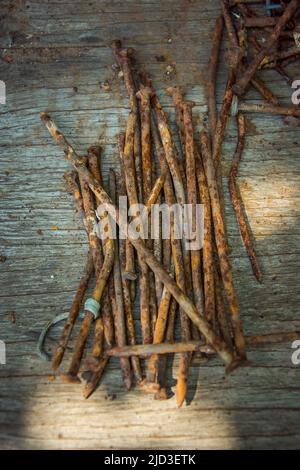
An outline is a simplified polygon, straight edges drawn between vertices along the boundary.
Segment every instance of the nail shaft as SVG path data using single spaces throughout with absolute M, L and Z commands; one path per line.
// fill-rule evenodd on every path
M 128 245 L 127 240 L 119 239 L 120 255 L 120 262 L 122 285 L 123 289 L 124 309 L 126 321 L 127 334 L 127 338 L 130 345 L 136 345 L 136 335 L 132 308 L 133 300 L 131 286 L 134 281 L 130 280 L 125 274 L 128 268 L 132 274 L 134 271 L 134 254 L 131 249 L 128 253 Z M 126 196 L 126 187 L 123 163 L 123 155 L 125 140 L 125 134 L 119 134 L 117 139 L 120 158 L 121 170 L 121 177 L 119 181 L 119 196 Z M 131 361 L 133 372 L 138 384 L 142 379 L 142 375 L 140 362 L 138 357 L 132 355 Z M 130 269 L 128 264 L 128 257 L 130 257 Z
M 236 181 L 239 165 L 242 155 L 245 143 L 246 129 L 244 116 L 240 111 L 237 116 L 238 132 L 238 140 L 235 153 L 232 161 L 229 178 L 229 189 L 231 200 L 235 213 L 239 227 L 240 233 L 249 258 L 252 268 L 253 273 L 259 283 L 261 282 L 262 276 L 255 251 L 252 242 L 247 223 L 240 198 L 238 186 Z
M 134 172 L 134 162 L 132 157 L 133 153 L 133 139 L 136 120 L 134 113 L 130 112 L 128 119 L 125 141 L 124 154 L 123 153 L 126 188 L 130 206 L 138 204 L 137 188 L 136 186 Z M 141 324 L 143 343 L 151 343 L 150 313 L 149 298 L 149 277 L 148 268 L 145 262 L 138 254 L 139 265 L 141 270 L 140 287 L 140 308 Z M 139 224 L 142 238 L 144 237 L 142 223 Z
M 107 356 L 120 357 L 129 357 L 134 354 L 139 356 L 152 355 L 158 355 L 172 353 L 184 353 L 197 352 L 199 351 L 212 354 L 214 352 L 212 348 L 196 341 L 187 341 L 189 342 L 173 343 L 158 343 L 146 345 L 142 345 L 128 346 L 122 348 L 116 347 L 106 351 Z
M 230 309 L 234 332 L 235 344 L 237 351 L 241 358 L 245 358 L 246 356 L 245 342 L 236 294 L 233 282 L 233 278 L 228 253 L 228 246 L 219 195 L 215 171 L 209 148 L 208 139 L 206 134 L 203 130 L 200 134 L 200 138 L 203 164 L 209 190 L 212 210 L 215 237 L 223 283 L 226 293 L 229 306 Z
M 106 286 L 102 301 L 101 316 L 96 320 L 95 327 L 95 336 L 97 335 L 97 330 L 101 336 L 102 323 L 103 327 L 104 338 L 108 347 L 111 347 L 114 337 L 113 321 L 111 309 L 108 292 L 108 286 Z M 100 162 L 101 151 L 101 147 L 90 147 L 88 150 L 88 167 L 95 178 L 102 184 L 102 178 Z M 114 250 L 114 244 L 113 240 L 106 238 L 103 243 L 104 256 L 106 256 L 108 250 Z M 97 351 L 97 346 L 99 343 L 95 337 L 95 343 L 94 341 L 95 348 L 92 354 L 95 357 L 100 357 L 101 351 Z M 98 255 L 100 260 L 102 266 L 104 261 L 102 251 L 100 248 Z M 99 200 L 96 200 L 97 207 L 101 204 Z
M 203 205 L 204 213 L 204 226 L 203 249 L 203 273 L 204 291 L 205 313 L 206 317 L 212 325 L 214 324 L 215 310 L 214 273 L 213 243 L 212 236 L 211 209 L 210 197 L 205 175 L 201 159 L 198 154 L 198 157 L 196 163 L 196 171 L 200 201 Z
M 209 125 L 211 136 L 213 136 L 216 127 L 217 119 L 216 91 L 216 81 L 219 58 L 222 38 L 224 26 L 224 21 L 222 16 L 219 16 L 216 21 L 211 43 L 211 51 L 209 60 L 207 73 L 208 75 L 207 85 L 208 105 L 208 111 Z
M 52 361 L 52 370 L 55 371 L 60 366 L 72 332 L 73 328 L 78 316 L 88 284 L 94 270 L 93 258 L 90 249 L 89 251 L 85 267 L 81 278 L 74 298 L 70 309 L 68 318 L 66 321 L 55 352 Z M 85 216 L 82 199 L 79 187 L 76 180 L 76 172 L 72 171 L 67 173 L 64 175 L 68 189 L 68 190 L 73 196 L 76 211 L 83 220 L 85 225 Z

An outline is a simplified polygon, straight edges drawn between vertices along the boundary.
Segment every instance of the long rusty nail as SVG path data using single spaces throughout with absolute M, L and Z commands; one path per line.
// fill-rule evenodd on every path
M 95 229 L 95 224 L 97 223 L 93 195 L 86 181 L 79 175 L 83 204 L 86 216 L 86 225 L 89 241 L 90 248 L 93 258 L 96 274 L 96 284 L 94 288 L 92 298 L 94 303 L 99 304 L 97 312 L 89 309 L 95 307 L 85 304 L 85 314 L 76 342 L 70 366 L 68 372 L 60 375 L 66 381 L 79 383 L 80 381 L 77 375 L 79 370 L 82 357 L 88 334 L 93 320 L 98 319 L 99 315 L 100 302 L 113 264 L 113 246 L 105 255 L 103 265 L 99 254 L 101 250 L 100 242 Z M 101 319 L 97 325 L 96 333 L 97 335 L 96 340 L 100 339 L 101 340 L 102 335 L 101 331 L 102 327 Z M 99 352 L 99 342 L 95 341 L 96 347 L 94 352 Z M 102 347 L 100 344 L 100 355 Z
M 141 127 L 142 149 L 142 170 L 143 192 L 145 202 L 149 197 L 152 186 L 152 173 L 151 150 L 151 142 L 150 119 L 150 111 L 151 113 L 150 99 L 152 95 L 152 90 L 148 87 L 144 87 L 142 84 L 137 94 L 136 94 L 140 102 Z
M 233 85 L 235 81 L 236 75 L 235 70 L 231 68 L 228 77 L 223 99 L 222 107 L 221 108 L 217 122 L 214 135 L 212 140 L 213 158 L 214 164 L 217 169 L 220 163 L 221 155 L 221 150 L 225 132 L 226 126 L 230 113 L 234 94 L 233 93 Z
M 172 297 L 169 291 L 164 287 L 161 299 L 159 305 L 157 319 L 154 330 L 153 339 L 154 344 L 163 342 L 164 337 L 167 326 L 168 316 L 170 308 Z M 148 362 L 147 369 L 146 377 L 146 381 L 144 381 L 144 388 L 150 387 L 150 391 L 159 391 L 150 385 L 158 381 L 158 372 L 159 360 L 158 356 L 154 354 L 151 357 Z M 169 271 L 171 269 L 170 262 L 167 262 Z M 166 183 L 168 185 L 170 181 Z
M 127 313 L 127 325 L 128 337 L 131 344 L 135 344 L 135 340 L 134 327 L 131 308 L 131 302 L 129 289 L 126 289 L 126 284 L 124 285 L 125 280 L 123 276 L 123 287 L 124 301 L 125 313 Z M 148 200 L 145 209 L 150 214 L 152 204 L 155 204 L 164 183 L 165 178 L 162 174 L 156 181 L 153 188 L 150 192 Z M 139 369 L 139 374 L 137 376 L 138 382 L 141 382 L 141 373 Z M 131 311 L 131 315 L 128 317 L 128 310 Z M 134 356 L 132 359 L 138 360 Z
M 129 357 L 134 354 L 139 356 L 154 355 L 162 355 L 170 353 L 195 352 L 200 351 L 209 355 L 214 354 L 214 350 L 208 346 L 198 341 L 188 341 L 190 342 L 170 343 L 161 343 L 146 345 L 140 345 L 120 347 L 115 347 L 106 351 L 106 355 L 110 357 Z M 300 331 L 295 331 L 293 332 L 284 332 L 259 335 L 247 336 L 246 341 L 248 345 L 261 345 L 284 342 L 289 342 L 300 338 Z
M 198 198 L 197 197 L 197 191 L 196 168 L 195 157 L 196 153 L 194 141 L 194 132 L 192 120 L 192 109 L 195 103 L 187 101 L 182 104 L 184 122 L 185 140 L 185 148 L 186 174 L 188 183 L 187 188 L 187 201 L 191 206 L 193 211 L 192 224 L 192 233 L 194 237 L 197 232 L 198 234 L 198 228 L 196 228 L 196 210 Z M 192 249 L 190 254 L 191 262 L 191 267 L 192 289 L 194 301 L 200 315 L 205 315 L 203 292 L 202 285 L 203 285 L 202 272 L 202 263 L 200 251 L 200 247 L 197 249 Z M 200 339 L 196 337 L 193 339 Z
M 93 194 L 90 190 L 87 182 L 79 174 L 79 178 L 82 196 L 83 201 L 83 205 L 86 216 L 85 218 L 86 222 L 86 229 L 88 237 L 90 247 L 94 262 L 95 270 L 97 275 L 99 274 L 102 266 L 101 251 L 101 245 L 95 229 L 96 228 L 97 220 L 95 209 L 94 199 Z M 87 164 L 87 158 L 84 163 Z
M 286 332 L 272 333 L 260 335 L 255 335 L 246 337 L 247 344 L 252 345 L 260 345 L 276 343 L 285 342 L 289 342 L 289 343 L 295 340 L 299 340 L 300 338 L 300 331 L 295 331 L 293 332 Z
M 159 237 L 153 240 L 153 252 L 155 256 L 158 261 L 162 262 L 163 256 L 163 250 L 162 229 L 162 221 L 160 217 L 158 222 L 159 226 L 158 228 L 159 232 Z M 162 297 L 163 290 L 163 286 L 159 279 L 155 276 L 155 291 L 157 306 L 160 302 Z M 158 204 L 160 204 L 162 200 L 161 195 L 159 195 L 158 200 Z
M 125 267 L 122 274 L 123 278 L 130 281 L 131 301 L 134 302 L 136 289 L 135 285 L 135 281 L 137 277 L 135 265 L 135 257 L 134 250 L 127 238 L 125 241 Z M 120 195 L 127 196 L 126 187 L 125 175 L 124 164 L 124 155 L 125 137 L 125 133 L 120 133 L 117 137 L 117 142 L 119 153 L 119 157 L 121 173 L 120 178 Z
M 154 335 L 155 323 L 157 319 L 158 311 L 158 307 L 160 303 L 163 291 L 163 286 L 159 279 L 151 271 L 151 274 L 154 278 L 154 285 L 150 284 L 150 302 L 154 303 L 157 310 L 153 309 L 152 314 L 152 329 Z M 159 217 L 157 221 L 155 221 L 156 225 L 155 228 L 157 232 L 157 236 L 154 237 L 153 242 L 153 252 L 155 256 L 158 261 L 162 262 L 163 256 L 163 250 L 162 227 L 162 217 Z M 154 186 L 158 183 L 158 162 L 155 155 L 153 144 L 153 138 L 152 141 L 152 179 L 157 181 Z M 156 203 L 160 205 L 163 199 L 163 195 L 160 190 L 156 202 Z M 164 184 L 165 179 L 164 175 L 159 175 L 164 177 L 163 178 L 162 184 Z M 156 318 L 154 318 L 155 313 L 157 313 Z M 155 189 L 153 187 L 152 191 Z M 152 120 L 152 113 L 151 118 Z M 151 129 L 151 123 L 150 126 Z
M 114 239 L 115 248 L 114 252 L 115 254 L 113 272 L 113 288 L 111 288 L 111 300 L 113 300 L 113 312 L 115 327 L 116 342 L 118 346 L 125 346 L 127 341 L 126 334 L 126 324 L 123 293 L 121 274 L 121 270 L 119 254 L 119 248 L 118 239 Z M 120 361 L 123 377 L 123 381 L 128 391 L 131 387 L 131 374 L 130 361 L 127 359 L 121 359 Z M 109 184 L 112 203 L 115 204 L 116 200 L 116 181 L 115 172 L 110 168 L 109 177 Z
M 78 316 L 89 281 L 94 270 L 93 258 L 90 249 L 89 251 L 85 267 L 81 278 L 67 318 L 52 360 L 52 370 L 55 371 L 61 363 L 69 340 L 75 323 Z M 77 173 L 73 171 L 71 172 L 66 172 L 64 176 L 68 190 L 73 196 L 75 208 L 77 213 L 83 220 L 85 226 L 85 215 L 82 198 L 79 186 L 76 179 Z
M 96 272 L 99 270 L 99 256 L 98 258 L 99 241 L 94 231 L 93 221 L 96 217 L 94 211 L 93 196 L 87 184 L 79 175 L 84 212 L 85 212 L 85 225 L 88 236 L 90 249 Z M 88 333 L 94 317 L 92 312 L 86 311 L 80 329 L 76 342 L 70 365 L 67 373 L 62 373 L 61 377 L 65 380 L 72 383 L 80 383 L 80 380 L 77 374 L 78 374 L 85 345 Z M 85 157 L 84 164 L 86 165 L 87 160 Z
M 165 154 L 165 158 L 168 164 L 174 186 L 176 199 L 179 204 L 184 205 L 186 202 L 186 189 L 188 185 L 186 183 L 186 175 L 185 170 L 180 164 L 185 162 L 178 159 L 177 153 L 172 134 L 169 127 L 167 118 L 162 108 L 156 95 L 153 95 L 152 102 L 156 115 L 158 127 Z M 183 98 L 181 90 L 177 87 L 169 87 L 167 90 L 168 94 L 172 96 L 175 105 L 177 117 L 177 124 L 181 135 L 183 150 L 185 150 L 185 135 L 182 106 Z M 187 295 L 192 296 L 192 282 L 191 267 L 190 252 L 187 248 L 187 241 L 185 235 L 183 238 L 183 249 L 184 277 L 185 287 Z M 188 324 L 183 314 L 183 322 L 187 323 L 184 328 L 186 331 Z
M 134 137 L 133 151 L 135 167 L 137 189 L 139 201 L 142 203 L 143 198 L 142 177 L 142 159 L 141 136 L 140 115 L 138 103 L 136 95 L 137 89 L 132 70 L 131 61 L 134 51 L 132 48 L 122 49 L 121 41 L 116 40 L 112 42 L 112 49 L 116 59 L 123 73 L 125 85 L 130 99 L 130 105 L 131 109 L 135 115 L 137 125 L 135 126 Z
M 219 16 L 216 20 L 215 27 L 213 33 L 211 44 L 211 51 L 209 59 L 207 74 L 207 88 L 208 110 L 209 125 L 211 137 L 212 137 L 215 131 L 217 120 L 216 90 L 216 80 L 219 58 L 221 45 L 224 26 L 224 21 L 222 16 Z
M 167 162 L 169 166 L 170 172 L 172 176 L 175 191 L 178 203 L 183 205 L 186 201 L 185 193 L 181 170 L 174 149 L 175 145 L 173 139 L 167 120 L 166 116 L 158 100 L 156 95 L 153 95 L 152 100 L 152 104 L 154 108 L 157 120 L 158 128 L 160 133 L 161 139 L 164 149 Z
M 154 332 L 154 342 L 159 342 L 163 340 L 164 333 L 167 341 L 173 341 L 174 337 L 175 314 L 177 309 L 177 303 L 168 290 L 164 287 L 159 306 L 158 317 Z M 164 193 L 166 203 L 171 206 L 175 201 L 175 197 L 167 163 L 165 159 L 164 151 L 159 139 L 158 132 L 153 120 L 152 121 L 152 136 L 161 173 L 165 174 Z M 166 357 L 159 357 L 153 354 L 148 363 L 146 379 L 148 384 L 155 382 L 159 383 L 161 387 L 157 392 L 157 396 L 166 398 L 167 394 L 161 392 L 167 388 L 166 375 L 167 362 Z M 163 260 L 165 269 L 171 273 L 171 261 L 172 251 L 176 259 L 179 248 L 175 248 L 174 243 L 171 236 L 171 240 L 166 238 L 163 242 L 164 248 L 164 253 Z M 173 225 L 174 221 L 171 218 L 171 235 L 174 229 Z
M 120 239 L 119 242 L 121 275 L 123 291 L 124 309 L 126 319 L 127 335 L 128 342 L 132 345 L 136 345 L 136 336 L 133 315 L 132 306 L 133 302 L 132 289 L 133 280 L 128 278 L 128 270 L 126 273 L 126 270 L 130 269 L 131 274 L 134 274 L 134 254 L 131 249 L 128 252 L 129 245 L 128 240 Z M 120 159 L 121 171 L 121 176 L 119 180 L 118 191 L 119 196 L 126 196 L 126 185 L 125 180 L 123 155 L 125 140 L 125 134 L 118 134 L 117 139 Z M 142 381 L 142 375 L 140 361 L 136 356 L 132 356 L 131 359 L 132 368 L 138 384 Z M 129 259 L 130 257 L 130 268 L 129 265 Z
M 151 118 L 151 107 L 150 100 L 153 92 L 151 88 L 141 84 L 139 90 L 136 95 L 139 100 L 140 117 L 141 127 L 142 160 L 142 173 L 143 195 L 144 201 L 148 200 L 152 187 L 152 172 L 151 149 L 151 128 L 150 124 Z M 151 315 L 152 331 L 157 317 L 157 308 L 155 290 L 155 280 L 152 272 L 149 272 L 148 276 L 149 284 L 149 302 Z M 153 241 L 149 236 L 151 229 L 151 223 L 148 227 L 149 231 L 146 237 L 146 245 L 151 249 L 153 249 Z
M 105 257 L 103 265 L 99 274 L 96 280 L 96 283 L 93 291 L 92 298 L 87 300 L 85 304 L 85 314 L 76 342 L 70 366 L 68 372 L 65 374 L 61 374 L 61 377 L 68 382 L 78 382 L 80 381 L 77 375 L 79 370 L 82 357 L 88 334 L 90 328 L 93 320 L 98 318 L 99 315 L 100 303 L 113 263 L 113 250 L 110 250 Z
M 139 356 L 149 355 L 153 356 L 171 353 L 184 353 L 201 351 L 207 354 L 215 354 L 214 350 L 210 347 L 198 341 L 186 341 L 188 342 L 170 343 L 155 343 L 147 345 L 140 345 L 120 347 L 115 347 L 106 351 L 105 355 L 116 357 L 129 357 L 135 354 Z
M 107 286 L 104 293 L 102 301 L 102 309 L 101 316 L 96 320 L 95 329 L 95 348 L 92 354 L 95 358 L 100 356 L 100 350 L 97 354 L 97 344 L 99 344 L 96 338 L 96 334 L 99 329 L 101 335 L 101 325 L 103 321 L 103 328 L 104 338 L 107 344 L 107 347 L 111 347 L 114 337 L 113 321 Z M 102 178 L 100 161 L 101 151 L 101 147 L 97 146 L 93 146 L 88 148 L 88 167 L 95 178 L 102 184 Z M 106 256 L 108 250 L 114 250 L 113 240 L 106 237 L 103 243 L 104 256 Z M 102 267 L 104 260 L 101 248 L 98 253 L 100 261 Z M 100 200 L 96 200 L 97 206 L 100 204 Z
M 239 111 L 246 113 L 253 113 L 272 114 L 277 115 L 292 116 L 296 117 L 300 116 L 300 110 L 298 106 L 292 107 L 287 107 L 265 103 L 258 104 L 252 103 L 239 102 L 237 100 L 232 103 L 231 115 L 235 116 Z
M 236 180 L 238 169 L 245 143 L 246 129 L 244 116 L 240 111 L 237 116 L 238 130 L 238 140 L 235 153 L 231 165 L 229 177 L 229 188 L 232 204 L 235 212 L 241 235 L 245 247 L 251 264 L 253 273 L 259 283 L 261 282 L 262 276 L 255 251 L 252 242 L 243 210 L 238 187 Z
M 232 273 L 228 253 L 228 246 L 219 195 L 214 165 L 209 148 L 208 138 L 205 132 L 203 130 L 200 134 L 200 138 L 202 154 L 202 159 L 208 185 L 210 196 L 213 219 L 215 237 L 217 248 L 223 284 L 225 289 L 231 315 L 234 332 L 235 344 L 237 351 L 241 358 L 246 359 L 246 354 L 245 341 L 236 294 L 234 286 Z
M 162 173 L 166 174 L 166 179 L 164 188 L 164 192 L 166 203 L 171 207 L 176 201 L 173 189 L 171 178 L 167 163 L 165 150 L 160 143 L 158 135 L 157 135 L 155 126 L 153 124 L 153 136 L 157 154 Z M 185 269 L 182 271 L 183 259 L 183 253 L 181 247 L 180 240 L 174 240 L 174 220 L 171 220 L 171 244 L 174 266 L 176 282 L 183 292 L 186 292 L 186 282 Z M 187 353 L 181 355 L 178 375 L 177 390 L 177 402 L 178 406 L 181 406 L 186 396 L 189 371 L 190 357 L 191 356 Z M 189 320 L 184 312 L 181 310 L 180 314 L 181 326 L 181 336 L 184 341 L 190 340 L 190 327 Z
M 230 9 L 230 5 L 229 0 L 222 0 L 221 4 L 222 6 L 222 10 L 225 24 L 227 32 L 229 44 L 228 59 L 229 57 L 230 68 L 237 70 L 237 68 L 242 56 L 242 51 L 239 45 L 237 34 L 235 28 L 231 14 Z
M 152 333 L 154 333 L 155 326 L 157 319 L 158 312 L 157 307 L 157 303 L 156 290 L 157 284 L 161 285 L 160 281 L 154 277 L 153 273 L 150 270 L 149 275 L 149 303 L 151 310 L 151 315 Z M 156 204 L 165 181 L 165 175 L 160 175 L 156 180 L 145 206 L 143 213 L 143 217 L 147 217 L 151 213 L 152 205 Z M 147 244 L 149 249 L 153 249 L 153 248 L 152 244 Z M 154 256 L 158 259 L 157 255 L 154 250 L 153 250 Z
M 133 137 L 136 120 L 134 113 L 130 112 L 129 114 L 126 132 L 124 152 L 123 155 L 125 179 L 128 199 L 131 206 L 138 204 L 137 190 L 134 173 L 134 162 L 132 157 L 133 147 Z M 140 306 L 141 324 L 143 343 L 151 343 L 150 311 L 149 300 L 149 274 L 147 265 L 142 258 L 138 255 L 139 266 L 141 270 L 140 285 Z M 142 223 L 139 224 L 142 239 L 144 236 Z
M 215 297 L 214 274 L 213 240 L 212 239 L 211 207 L 210 197 L 205 175 L 200 156 L 198 153 L 196 163 L 196 171 L 200 201 L 204 208 L 204 227 L 203 250 L 203 273 L 204 295 L 205 314 L 207 319 L 211 322 L 212 326 L 214 324 L 215 310 Z

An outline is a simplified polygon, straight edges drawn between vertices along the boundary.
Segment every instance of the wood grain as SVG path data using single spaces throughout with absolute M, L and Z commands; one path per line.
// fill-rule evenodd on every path
M 65 384 L 58 378 L 53 382 L 48 381 L 51 366 L 40 362 L 35 353 L 36 339 L 43 325 L 57 314 L 68 311 L 87 252 L 86 237 L 73 211 L 72 203 L 64 188 L 63 173 L 69 166 L 39 121 L 39 111 L 49 111 L 79 152 L 84 153 L 89 145 L 100 143 L 103 147 L 103 172 L 106 185 L 109 167 L 118 165 L 115 147 L 115 134 L 124 130 L 128 109 L 128 101 L 122 81 L 112 69 L 114 61 L 109 45 L 116 37 L 135 48 L 138 67 L 149 71 L 173 126 L 175 121 L 171 100 L 164 92 L 166 86 L 179 85 L 187 92 L 187 98 L 195 101 L 194 124 L 199 130 L 206 109 L 206 71 L 210 47 L 209 42 L 215 19 L 220 13 L 217 1 L 149 0 L 124 2 L 103 0 L 50 1 L 42 0 L 13 1 L 3 0 L 0 7 L 0 77 L 7 85 L 7 104 L 0 107 L 0 222 L 0 254 L 7 258 L 0 265 L 0 338 L 7 343 L 7 365 L 0 365 L 0 449 L 74 449 L 163 448 L 167 449 L 298 448 L 300 436 L 300 368 L 291 364 L 291 344 L 285 344 L 253 349 L 249 353 L 250 365 L 224 379 L 224 368 L 216 358 L 202 365 L 194 363 L 191 369 L 190 405 L 177 411 L 174 398 L 162 403 L 136 389 L 127 394 L 123 388 L 118 362 L 112 360 L 96 393 L 87 402 L 82 398 L 80 387 Z M 229 123 L 222 156 L 226 216 L 233 269 L 242 316 L 247 334 L 299 330 L 300 274 L 300 186 L 299 131 L 285 125 L 280 117 L 249 115 L 245 150 L 239 172 L 239 183 L 263 272 L 263 284 L 258 286 L 253 279 L 228 197 L 226 181 L 237 136 L 234 121 Z M 290 105 L 291 91 L 272 70 L 260 73 L 283 104 Z M 220 106 L 226 79 L 223 43 L 217 98 Z M 47 349 L 52 350 L 60 328 L 55 326 L 46 344 Z M 169 369 L 170 377 L 177 378 L 177 357 Z M 250 90 L 245 99 L 260 102 L 255 91 Z M 177 72 L 169 79 L 166 74 L 167 65 L 172 65 Z M 105 92 L 100 85 L 105 81 L 109 82 L 111 91 Z M 138 330 L 140 326 L 137 308 L 135 312 Z M 297 65 L 289 69 L 296 76 Z

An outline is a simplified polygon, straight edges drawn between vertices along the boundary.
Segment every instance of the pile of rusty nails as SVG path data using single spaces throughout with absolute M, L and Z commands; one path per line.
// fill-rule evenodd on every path
M 223 207 L 220 165 L 222 144 L 228 119 L 233 110 L 237 120 L 238 140 L 229 178 L 229 188 L 240 231 L 255 276 L 259 282 L 262 276 L 244 214 L 236 179 L 245 140 L 246 129 L 243 111 L 266 112 L 294 117 L 300 114 L 299 108 L 282 108 L 277 99 L 256 74 L 261 67 L 273 67 L 289 84 L 291 80 L 284 67 L 286 63 L 300 56 L 297 44 L 288 49 L 281 49 L 282 41 L 292 42 L 297 33 L 295 23 L 299 17 L 298 0 L 280 3 L 280 8 L 267 9 L 276 12 L 276 16 L 259 16 L 249 7 L 249 3 L 263 3 L 258 1 L 223 1 L 222 5 L 222 15 L 216 20 L 208 69 L 208 129 L 204 128 L 195 140 L 192 115 L 193 103 L 185 100 L 180 89 L 176 87 L 168 88 L 167 92 L 173 99 L 180 145 L 178 150 L 166 115 L 153 88 L 149 76 L 144 72 L 137 75 L 132 66 L 133 48 L 124 49 L 119 41 L 113 41 L 112 50 L 123 75 L 130 102 L 130 109 L 125 133 L 117 135 L 117 146 L 120 159 L 120 175 L 111 169 L 109 175 L 109 196 L 103 188 L 100 162 L 101 148 L 97 146 L 88 148 L 87 156 L 79 156 L 58 128 L 49 114 L 41 113 L 41 119 L 73 167 L 73 171 L 65 174 L 68 190 L 73 196 L 76 211 L 83 221 L 89 244 L 89 252 L 82 276 L 52 360 L 52 371 L 56 371 L 61 364 L 76 320 L 82 319 L 68 371 L 60 376 L 69 383 L 80 383 L 79 373 L 90 328 L 94 328 L 94 340 L 91 352 L 84 361 L 84 397 L 88 398 L 96 389 L 111 357 L 119 357 L 124 386 L 129 390 L 135 382 L 142 390 L 153 393 L 156 399 L 166 399 L 171 395 L 167 381 L 168 353 L 180 353 L 176 393 L 177 405 L 181 407 L 186 398 L 191 360 L 196 355 L 205 358 L 217 353 L 225 364 L 227 374 L 246 361 L 246 344 L 254 345 L 292 340 L 300 337 L 300 332 L 285 332 L 246 337 L 243 331 L 229 257 Z M 149 214 L 154 203 L 160 199 L 168 205 L 188 203 L 194 205 L 200 202 L 204 205 L 204 236 L 203 249 L 188 251 L 183 243 L 175 239 L 172 223 L 170 239 L 158 239 L 123 237 L 100 239 L 95 231 L 97 220 L 96 209 L 99 204 L 108 204 L 116 208 L 115 222 L 119 225 L 117 201 L 119 195 L 126 195 L 130 204 L 144 203 Z M 217 113 L 216 98 L 216 77 L 224 24 L 228 38 L 229 73 L 221 110 Z M 259 106 L 237 102 L 249 86 L 256 87 L 267 103 Z M 133 316 L 133 306 L 138 289 L 139 297 L 142 344 L 136 343 L 136 326 Z M 93 272 L 97 275 L 92 297 L 87 299 L 84 305 L 84 316 L 79 316 L 84 297 Z M 178 318 L 182 342 L 175 342 L 175 325 Z M 267 37 L 261 46 L 262 31 Z M 106 230 L 112 230 L 108 221 Z M 260 36 L 254 28 L 260 28 Z

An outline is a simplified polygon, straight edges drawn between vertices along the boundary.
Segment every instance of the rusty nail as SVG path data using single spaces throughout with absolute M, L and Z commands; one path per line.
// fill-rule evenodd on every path
M 252 267 L 253 273 L 257 280 L 261 283 L 262 277 L 261 271 L 260 269 L 247 224 L 243 210 L 238 187 L 236 180 L 238 171 L 238 167 L 240 162 L 245 142 L 246 129 L 244 116 L 240 111 L 237 116 L 238 132 L 238 140 L 235 153 L 231 165 L 229 179 L 229 188 L 232 204 L 235 212 L 241 235 L 245 247 Z
M 209 147 L 208 138 L 204 130 L 200 134 L 200 138 L 202 154 L 202 160 L 210 195 L 215 237 L 222 279 L 228 302 L 234 331 L 235 345 L 238 353 L 242 359 L 246 358 L 245 340 L 243 332 L 239 309 L 236 295 L 228 253 L 228 246 L 219 195 L 218 187 L 215 170 Z

